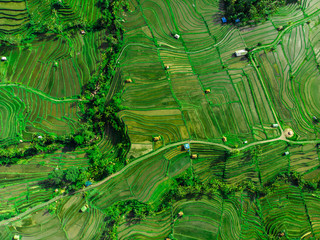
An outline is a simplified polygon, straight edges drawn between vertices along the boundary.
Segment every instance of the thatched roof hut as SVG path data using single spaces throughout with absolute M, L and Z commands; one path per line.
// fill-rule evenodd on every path
M 279 31 L 281 31 L 285 28 L 283 26 L 279 26 L 277 29 Z
M 181 210 L 178 214 L 178 217 L 182 217 L 184 214 Z
M 15 240 L 20 240 L 20 235 L 15 234 L 13 238 Z
M 127 83 L 132 83 L 132 80 L 129 78 L 124 81 Z
M 81 212 L 85 212 L 88 208 L 88 205 L 86 203 L 80 210 Z
M 197 154 L 192 154 L 191 157 L 192 159 L 196 159 L 197 158 Z
M 227 142 L 227 137 L 223 136 L 222 139 L 223 142 Z
M 171 66 L 167 65 L 165 67 L 166 70 L 170 69 L 170 67 Z
M 206 89 L 205 92 L 207 94 L 211 92 L 211 90 L 210 89 Z
M 80 30 L 80 34 L 83 35 L 86 33 L 85 30 L 81 29 L 83 30 Z
M 156 142 L 160 140 L 162 138 L 159 136 L 155 136 L 157 137 L 153 137 L 153 141 Z

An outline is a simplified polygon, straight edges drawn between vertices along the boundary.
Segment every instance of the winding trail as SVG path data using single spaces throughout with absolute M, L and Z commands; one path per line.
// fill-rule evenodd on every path
M 124 172 L 128 169 L 144 160 L 153 156 L 161 152 L 173 147 L 180 146 L 186 143 L 193 144 L 201 144 L 215 146 L 223 148 L 230 151 L 237 150 L 241 151 L 253 146 L 271 142 L 282 141 L 289 142 L 293 144 L 304 144 L 313 143 L 315 144 L 320 143 L 320 140 L 308 141 L 294 141 L 286 139 L 284 133 L 280 137 L 273 139 L 265 140 L 251 143 L 244 146 L 240 148 L 233 148 L 229 147 L 224 144 L 215 143 L 203 141 L 193 140 L 187 140 L 170 144 L 156 150 L 138 158 L 132 162 L 116 173 L 111 175 L 103 180 L 83 189 L 81 189 L 75 192 L 63 195 L 60 195 L 46 202 L 40 204 L 12 218 L 5 220 L 0 221 L 0 226 L 8 225 L 12 222 L 19 220 L 32 213 L 60 199 L 73 195 L 77 193 L 85 192 L 93 189 L 105 183 L 111 179 L 116 177 Z

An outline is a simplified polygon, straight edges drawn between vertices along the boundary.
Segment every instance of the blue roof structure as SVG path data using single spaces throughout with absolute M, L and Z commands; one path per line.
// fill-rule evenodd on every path
M 91 185 L 93 184 L 89 181 L 86 181 L 85 184 L 86 188 L 87 187 Z
M 184 144 L 184 148 L 187 150 L 188 149 L 190 149 L 190 145 L 187 143 L 188 144 Z
M 225 23 L 227 22 L 227 19 L 224 17 L 222 17 L 221 20 L 224 24 Z
M 240 19 L 236 19 L 235 22 L 238 23 L 240 22 Z

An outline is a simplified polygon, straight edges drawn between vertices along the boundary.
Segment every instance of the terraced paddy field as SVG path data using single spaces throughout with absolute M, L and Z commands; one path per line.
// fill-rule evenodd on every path
M 117 12 L 114 20 L 106 20 L 106 12 L 119 1 L 114 1 L 107 7 L 99 0 L 28 1 L 0 1 L 0 50 L 7 60 L 0 61 L 0 147 L 12 152 L 27 148 L 43 137 L 70 138 L 83 126 L 83 104 L 94 102 L 101 88 L 106 92 L 92 109 L 96 118 L 103 119 L 101 112 L 110 118 L 109 104 L 122 102 L 116 114 L 122 125 L 130 147 L 129 151 L 121 151 L 120 134 L 111 123 L 101 124 L 102 134 L 95 134 L 86 146 L 61 147 L 47 152 L 40 150 L 36 153 L 21 158 L 15 163 L 0 166 L 0 239 L 8 240 L 18 235 L 24 239 L 73 239 L 174 239 L 178 240 L 209 239 L 320 239 L 319 216 L 320 179 L 319 142 L 320 97 L 319 72 L 320 59 L 319 32 L 320 5 L 318 0 L 304 0 L 288 4 L 262 23 L 246 26 L 230 23 L 222 24 L 223 0 L 128 0 L 126 7 Z M 79 189 L 69 192 L 63 187 L 47 187 L 44 183 L 54 171 L 80 167 L 92 171 L 94 159 L 99 157 L 100 165 L 94 167 L 109 170 L 98 181 L 88 175 Z M 100 76 L 112 76 L 106 85 L 100 82 L 92 87 L 92 80 Z M 111 33 L 102 27 L 107 22 L 119 28 L 117 33 Z M 236 57 L 235 52 L 244 49 L 249 52 L 246 56 Z M 118 50 L 109 46 L 116 46 L 117 41 L 124 42 Z M 93 143 L 96 147 L 95 156 L 90 155 Z M 114 60 L 107 62 L 108 56 L 115 56 Z M 85 188 L 86 180 L 93 184 Z

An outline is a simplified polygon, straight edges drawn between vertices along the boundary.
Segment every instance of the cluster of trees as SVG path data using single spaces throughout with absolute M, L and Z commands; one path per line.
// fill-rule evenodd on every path
M 124 216 L 128 224 L 134 224 L 138 223 L 143 220 L 148 216 L 155 213 L 152 205 L 140 202 L 136 200 L 128 200 L 124 201 L 118 202 L 107 208 L 105 212 L 107 216 L 104 220 L 106 223 L 106 227 L 103 233 L 103 239 L 117 239 L 117 228 L 121 220 Z
M 31 143 L 22 148 L 17 146 L 3 146 L 0 149 L 0 165 L 4 165 L 13 164 L 17 163 L 20 159 L 29 157 L 37 154 L 44 153 L 50 153 L 55 151 L 65 146 L 69 147 L 71 149 L 78 147 L 83 147 L 89 145 L 95 134 L 90 130 L 90 125 L 83 123 L 80 127 L 76 133 L 74 134 L 59 136 L 48 134 L 34 134 Z
M 85 180 L 87 180 L 89 176 L 89 174 L 86 170 L 85 168 L 81 168 L 73 166 L 65 170 L 63 170 L 59 169 L 54 171 L 49 174 L 48 180 L 46 183 L 50 186 L 67 189 L 65 190 L 69 191 L 74 191 L 82 187 L 83 187 Z
M 238 18 L 242 24 L 252 23 L 256 23 L 267 19 L 271 15 L 278 11 L 278 9 L 288 3 L 294 2 L 294 0 L 235 0 L 224 0 L 225 14 L 228 21 L 235 22 Z

